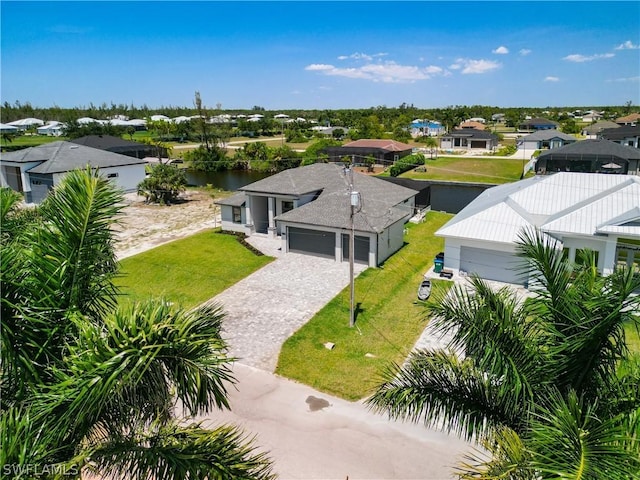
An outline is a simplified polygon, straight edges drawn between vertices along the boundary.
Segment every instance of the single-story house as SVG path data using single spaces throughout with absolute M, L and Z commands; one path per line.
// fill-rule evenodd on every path
M 72 170 L 86 168 L 88 164 L 93 168 L 99 168 L 102 175 L 114 182 L 117 187 L 128 192 L 135 191 L 139 182 L 145 178 L 145 161 L 126 156 L 65 141 L 58 141 L 35 147 L 31 147 L 12 152 L 0 153 L 0 183 L 2 187 L 8 187 L 23 194 L 27 203 L 40 203 L 52 188 L 58 184 L 65 174 Z
M 37 128 L 36 131 L 38 135 L 55 136 L 61 136 L 64 132 L 65 126 L 62 122 L 56 121 L 51 121 L 46 124 Z
M 413 138 L 427 136 L 438 136 L 446 132 L 446 128 L 439 122 L 419 119 L 415 119 L 410 125 L 410 133 Z
M 563 133 L 556 130 L 540 130 L 523 137 L 518 142 L 518 146 L 520 149 L 523 145 L 525 149 L 532 150 L 537 150 L 558 148 L 568 144 L 576 142 L 577 140 L 574 136 Z
M 214 202 L 221 206 L 222 228 L 248 235 L 263 234 L 282 238 L 282 251 L 333 258 L 337 261 L 349 261 L 349 238 L 352 220 L 355 234 L 354 261 L 376 267 L 403 246 L 404 225 L 414 213 L 416 191 L 370 176 L 347 170 L 342 165 L 335 163 L 318 163 L 284 171 L 240 188 L 234 196 Z M 348 194 L 351 177 L 354 195 Z M 356 203 L 352 216 L 352 203 Z
M 618 144 L 609 140 L 599 139 L 591 139 L 577 142 L 544 152 L 538 157 L 535 167 L 537 174 L 546 174 L 563 171 L 636 175 L 640 175 L 640 149 Z
M 557 130 L 560 125 L 556 122 L 542 118 L 533 118 L 521 122 L 518 126 L 518 131 L 529 131 L 546 130 L 553 129 Z
M 619 125 L 636 125 L 640 120 L 640 113 L 631 113 L 631 114 L 621 117 L 618 118 L 614 121 Z
M 498 146 L 498 137 L 490 132 L 471 128 L 470 129 L 454 130 L 442 136 L 440 140 L 440 148 L 446 150 L 460 149 L 465 150 L 478 149 L 491 150 Z
M 468 120 L 461 123 L 460 124 L 458 128 L 461 129 L 471 129 L 484 130 L 486 129 L 486 125 L 482 122 L 472 120 Z
M 605 129 L 609 129 L 621 127 L 618 124 L 610 121 L 600 121 L 586 127 L 581 130 L 581 134 L 587 138 L 597 138 L 600 132 Z
M 474 273 L 485 279 L 526 285 L 528 280 L 519 269 L 524 260 L 516 255 L 516 242 L 521 231 L 534 228 L 559 241 L 571 261 L 575 260 L 578 250 L 589 249 L 597 252 L 597 268 L 604 275 L 610 274 L 618 263 L 640 266 L 640 177 L 634 176 L 562 172 L 547 176 L 538 176 L 490 188 L 481 194 L 435 233 L 445 239 L 444 268 L 457 272 Z
M 140 143 L 123 139 L 118 137 L 107 135 L 89 135 L 71 140 L 72 143 L 120 154 L 140 159 L 156 155 L 157 150 L 155 146 Z M 162 156 L 166 156 L 166 149 L 163 149 Z
M 9 134 L 13 134 L 18 132 L 19 131 L 18 127 L 13 126 L 8 124 L 0 123 L 0 133 Z
M 640 148 L 640 125 L 628 125 L 624 126 L 617 126 L 617 128 L 605 129 L 599 133 L 598 138 L 609 140 L 622 145 L 625 145 L 636 148 Z
M 18 120 L 8 122 L 8 124 L 17 128 L 21 131 L 25 131 L 31 128 L 40 126 L 44 125 L 44 121 L 40 119 L 34 118 L 27 118 Z
M 329 161 L 341 161 L 345 157 L 353 158 L 354 163 L 363 163 L 366 158 L 373 157 L 376 164 L 388 165 L 392 164 L 399 159 L 411 154 L 414 151 L 412 146 L 404 143 L 389 139 L 362 139 L 350 142 L 338 147 L 327 147 L 321 151 L 329 156 Z

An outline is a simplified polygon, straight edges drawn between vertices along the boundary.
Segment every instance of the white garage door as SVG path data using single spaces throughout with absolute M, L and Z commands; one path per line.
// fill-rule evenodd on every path
M 460 269 L 470 274 L 474 273 L 485 279 L 509 283 L 524 284 L 524 279 L 518 268 L 522 263 L 522 258 L 510 253 L 470 247 L 461 247 L 460 253 L 461 257 L 460 265 Z

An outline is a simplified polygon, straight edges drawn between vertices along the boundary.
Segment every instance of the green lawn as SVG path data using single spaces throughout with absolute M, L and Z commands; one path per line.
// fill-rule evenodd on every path
M 234 236 L 218 233 L 218 230 L 209 230 L 155 248 L 146 252 L 124 259 L 119 263 L 122 276 L 115 281 L 127 299 L 142 300 L 152 297 L 161 297 L 189 308 L 194 307 L 211 298 L 273 260 L 272 257 L 256 255 L 240 244 Z
M 409 224 L 404 247 L 394 255 L 380 268 L 368 269 L 355 279 L 356 302 L 359 306 L 355 328 L 349 328 L 350 288 L 346 288 L 307 323 L 286 341 L 281 351 L 276 373 L 304 383 L 322 391 L 351 400 L 363 399 L 379 381 L 379 373 L 391 362 L 402 362 L 425 327 L 427 322 L 422 304 L 416 303 L 417 288 L 423 275 L 432 264 L 434 256 L 443 249 L 443 240 L 432 234 L 453 216 L 437 212 L 429 212 L 423 224 Z M 322 345 L 326 342 L 336 343 L 334 350 L 328 350 Z M 449 282 L 434 282 L 434 288 L 441 287 Z
M 472 157 L 462 158 L 441 156 L 436 159 L 428 159 L 425 164 L 426 172 L 417 172 L 413 170 L 403 173 L 399 177 L 427 180 L 436 180 L 468 182 L 500 184 L 512 182 L 519 180 L 523 169 L 524 163 L 522 159 L 516 159 L 500 157 L 488 158 L 476 158 Z
M 13 138 L 10 142 L 3 139 L 1 143 L 2 147 L 16 148 L 18 147 L 23 148 L 37 146 L 48 143 L 59 141 L 65 141 L 68 139 L 65 137 L 60 137 L 41 135 L 21 135 Z

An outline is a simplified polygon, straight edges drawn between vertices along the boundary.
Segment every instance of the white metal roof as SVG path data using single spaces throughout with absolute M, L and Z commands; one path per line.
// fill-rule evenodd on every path
M 512 243 L 516 240 L 519 230 L 526 227 L 535 227 L 552 234 L 575 235 L 616 234 L 640 238 L 640 177 L 625 175 L 611 175 L 588 173 L 562 172 L 550 176 L 536 177 L 488 189 L 473 201 L 437 232 L 439 236 Z

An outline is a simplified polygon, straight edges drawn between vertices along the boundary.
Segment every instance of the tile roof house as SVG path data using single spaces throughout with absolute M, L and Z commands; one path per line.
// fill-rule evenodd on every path
M 640 149 L 618 144 L 610 140 L 598 139 L 590 139 L 577 142 L 544 152 L 538 157 L 535 167 L 537 175 L 563 171 L 619 174 L 640 175 Z
M 558 148 L 577 141 L 576 137 L 551 129 L 553 130 L 540 130 L 521 138 L 518 142 L 518 147 L 524 146 L 525 149 L 533 150 L 537 150 Z
M 621 145 L 624 145 L 636 148 L 640 148 L 640 125 L 627 125 L 625 126 L 617 126 L 617 128 L 605 129 L 599 132 L 598 137 L 604 139 L 612 141 Z
M 461 129 L 471 129 L 484 130 L 487 128 L 486 125 L 478 121 L 469 120 L 461 123 L 460 124 L 458 128 Z
M 355 163 L 370 156 L 374 158 L 376 163 L 385 165 L 389 165 L 403 157 L 409 155 L 413 152 L 413 146 L 390 139 L 362 139 L 350 142 L 338 147 L 327 147 L 321 151 L 329 156 L 329 161 L 342 161 L 343 157 L 354 157 Z
M 440 148 L 446 150 L 472 150 L 476 149 L 491 150 L 498 146 L 498 137 L 487 131 L 469 128 L 465 129 L 454 130 L 442 136 L 440 140 Z
M 634 113 L 627 115 L 616 119 L 615 122 L 620 125 L 636 125 L 640 120 L 640 113 Z
M 319 163 L 287 170 L 245 186 L 234 195 L 216 202 L 222 209 L 222 229 L 243 233 L 247 235 L 262 234 L 281 236 L 283 251 L 302 253 L 333 258 L 337 261 L 348 260 L 348 238 L 351 227 L 351 199 L 349 193 L 350 174 L 353 176 L 353 191 L 358 193 L 358 205 L 353 216 L 353 226 L 355 233 L 355 261 L 372 266 L 378 266 L 402 246 L 404 225 L 414 213 L 416 191 L 380 179 L 355 172 L 349 174 L 342 165 L 334 163 Z
M 117 187 L 125 191 L 135 191 L 139 182 L 145 178 L 145 169 L 146 161 L 94 148 L 88 147 L 65 141 L 58 141 L 12 152 L 6 152 L 0 153 L 0 183 L 2 187 L 9 187 L 23 194 L 27 203 L 40 203 L 54 186 L 58 184 L 63 176 L 70 171 L 87 167 L 98 168 L 105 177 L 111 179 Z
M 480 195 L 439 230 L 435 234 L 445 239 L 444 267 L 458 273 L 462 271 L 476 274 L 485 279 L 526 285 L 527 280 L 518 269 L 523 260 L 515 254 L 515 246 L 519 233 L 524 229 L 536 228 L 560 242 L 571 260 L 575 260 L 577 250 L 586 249 L 597 251 L 597 269 L 604 275 L 610 274 L 619 261 L 640 269 L 640 177 L 634 176 L 563 172 L 548 176 L 539 176 L 491 188 Z

